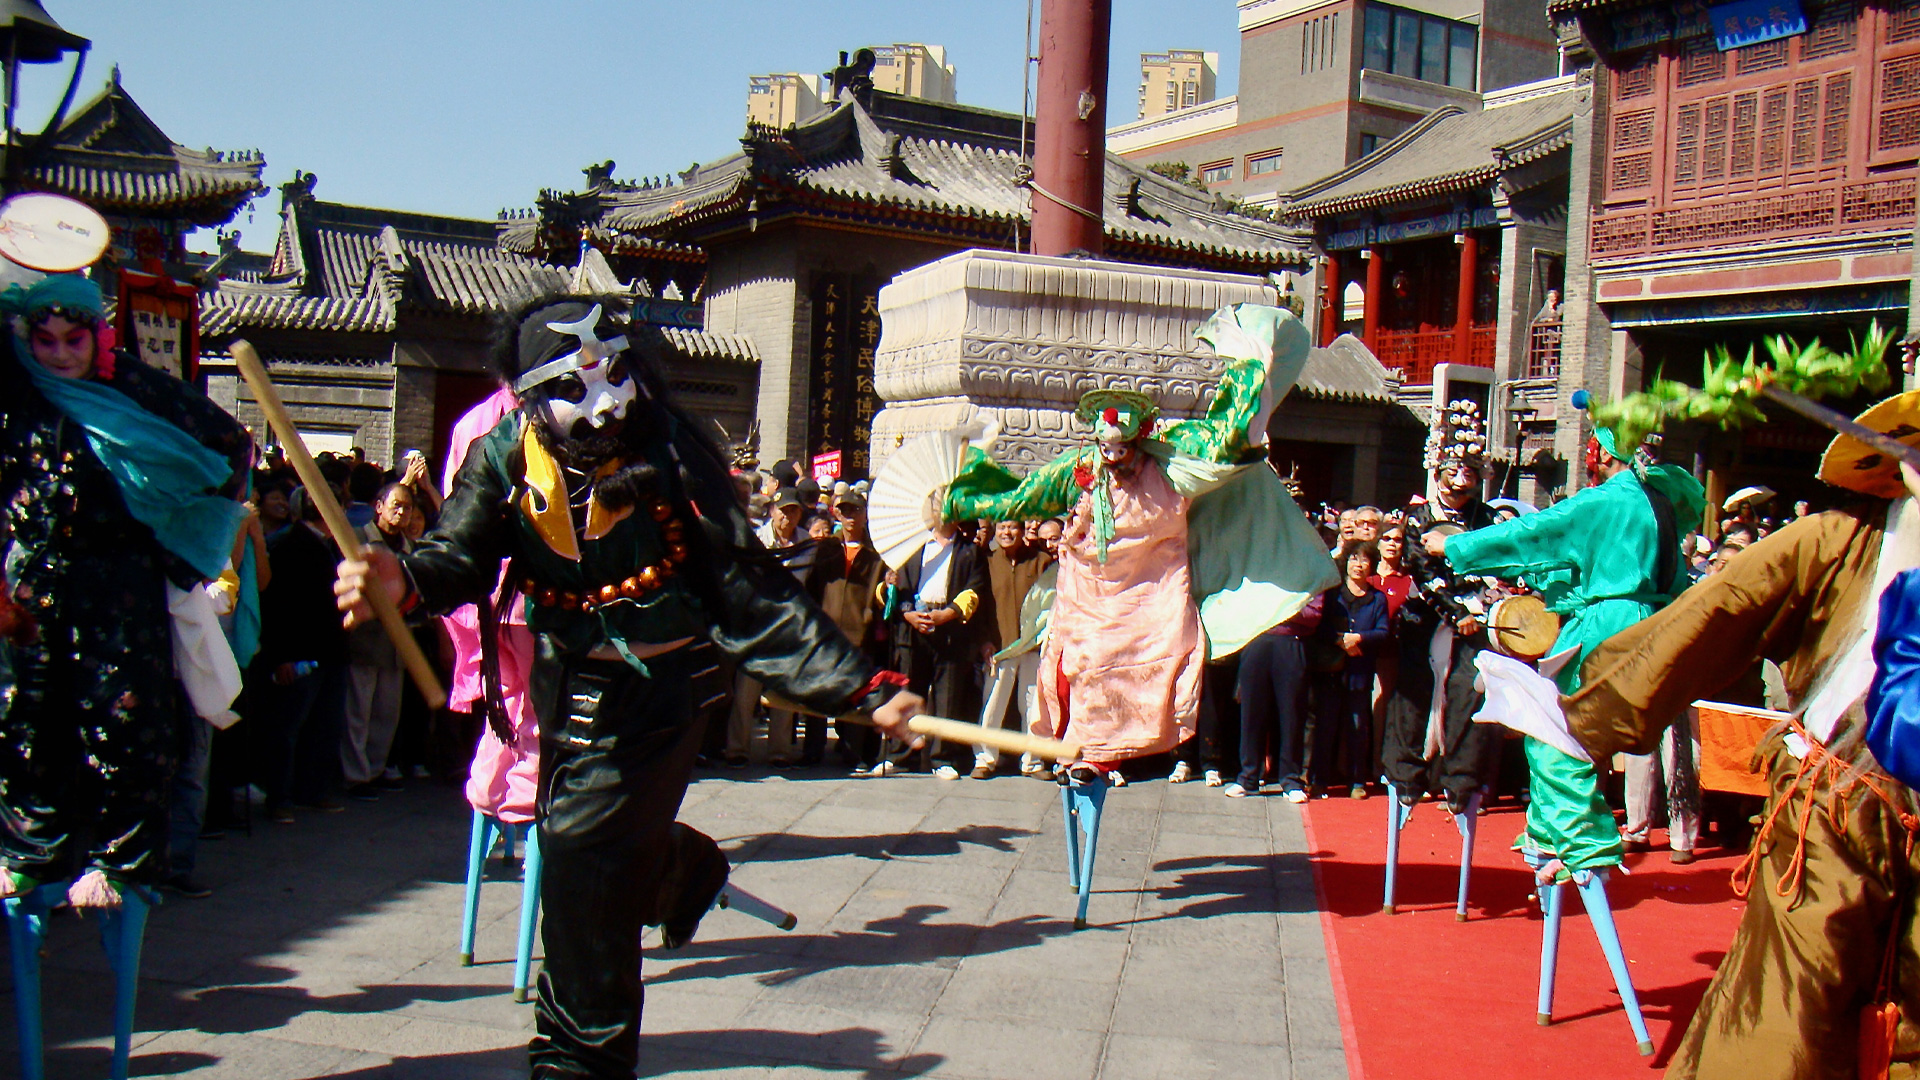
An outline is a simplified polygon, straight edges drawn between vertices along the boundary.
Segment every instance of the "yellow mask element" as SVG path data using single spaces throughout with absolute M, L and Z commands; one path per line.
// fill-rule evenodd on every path
M 566 488 L 561 468 L 539 439 L 533 424 L 528 422 L 523 431 L 522 444 L 527 489 L 520 502 L 521 509 L 550 549 L 562 557 L 578 562 L 581 557 L 571 518 Z M 602 538 L 633 512 L 632 506 L 612 512 L 595 497 L 590 497 L 584 539 L 591 541 Z M 596 479 L 608 475 L 621 465 L 619 459 L 605 463 L 595 474 Z

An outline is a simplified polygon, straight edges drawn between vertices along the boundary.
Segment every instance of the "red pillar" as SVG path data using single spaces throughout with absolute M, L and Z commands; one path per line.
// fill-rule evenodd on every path
M 1384 272 L 1382 252 L 1376 249 L 1363 252 L 1367 262 L 1364 300 L 1363 331 L 1364 340 L 1370 351 L 1378 355 L 1380 347 L 1378 332 L 1382 303 L 1384 299 Z
M 1329 253 L 1324 262 L 1321 293 L 1321 318 L 1320 343 L 1323 347 L 1329 345 L 1338 336 L 1342 311 L 1344 283 L 1341 278 L 1341 270 L 1338 253 Z
M 1478 252 L 1476 235 L 1471 231 L 1465 231 L 1459 245 L 1459 272 L 1453 362 L 1465 365 L 1469 363 L 1472 352 L 1472 328 Z
M 1111 0 L 1042 0 L 1032 202 L 1032 243 L 1035 254 L 1059 256 L 1079 249 L 1097 256 L 1103 252 L 1104 141 L 1111 23 Z

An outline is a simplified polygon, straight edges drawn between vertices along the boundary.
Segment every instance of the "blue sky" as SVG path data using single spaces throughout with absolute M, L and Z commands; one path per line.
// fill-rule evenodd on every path
M 279 184 L 297 169 L 317 173 L 321 199 L 485 218 L 508 206 L 530 206 L 541 187 L 577 188 L 584 165 L 613 158 L 621 178 L 661 175 L 738 150 L 749 74 L 773 71 L 826 71 L 840 50 L 903 40 L 946 45 L 962 103 L 1018 111 L 1026 0 L 843 0 L 812 4 L 753 0 L 660 3 L 649 0 L 321 0 L 43 0 L 61 25 L 94 41 L 76 106 L 97 92 L 116 62 L 128 90 L 162 128 L 183 145 L 264 151 L 269 183 Z M 1233 93 L 1238 59 L 1233 0 L 1115 0 L 1109 122 L 1134 118 L 1138 52 L 1200 47 L 1221 52 L 1220 94 Z M 65 66 L 26 68 L 18 124 L 29 130 L 45 122 L 64 87 Z M 249 249 L 266 248 L 277 226 L 277 193 L 238 220 Z

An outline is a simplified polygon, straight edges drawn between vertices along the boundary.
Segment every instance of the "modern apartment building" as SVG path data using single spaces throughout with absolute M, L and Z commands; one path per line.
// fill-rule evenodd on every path
M 1211 102 L 1215 97 L 1219 53 L 1196 50 L 1168 50 L 1161 53 L 1144 53 L 1140 55 L 1141 77 L 1137 117 L 1146 119 Z
M 1209 189 L 1260 204 L 1341 169 L 1444 105 L 1476 111 L 1482 93 L 1559 75 L 1560 56 L 1542 0 L 1403 0 L 1393 4 L 1364 0 L 1237 0 L 1240 35 L 1239 93 L 1143 118 L 1109 131 L 1109 149 L 1141 164 L 1182 162 Z
M 809 120 L 826 110 L 821 93 L 823 81 L 820 76 L 794 73 L 749 76 L 748 119 L 752 123 L 776 129 L 783 129 Z
M 932 101 L 952 103 L 957 101 L 956 70 L 947 60 L 944 46 L 915 43 L 896 43 L 889 45 L 873 46 L 875 65 L 870 77 L 875 88 L 890 93 Z

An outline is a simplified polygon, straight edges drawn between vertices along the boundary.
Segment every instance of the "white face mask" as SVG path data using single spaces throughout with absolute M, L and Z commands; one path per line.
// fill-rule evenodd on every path
M 625 417 L 637 391 L 636 385 L 623 360 L 617 356 L 611 356 L 582 367 L 553 381 L 546 404 L 547 421 L 554 435 L 562 439 L 573 438 L 577 422 L 584 420 L 588 426 L 597 431 Z

